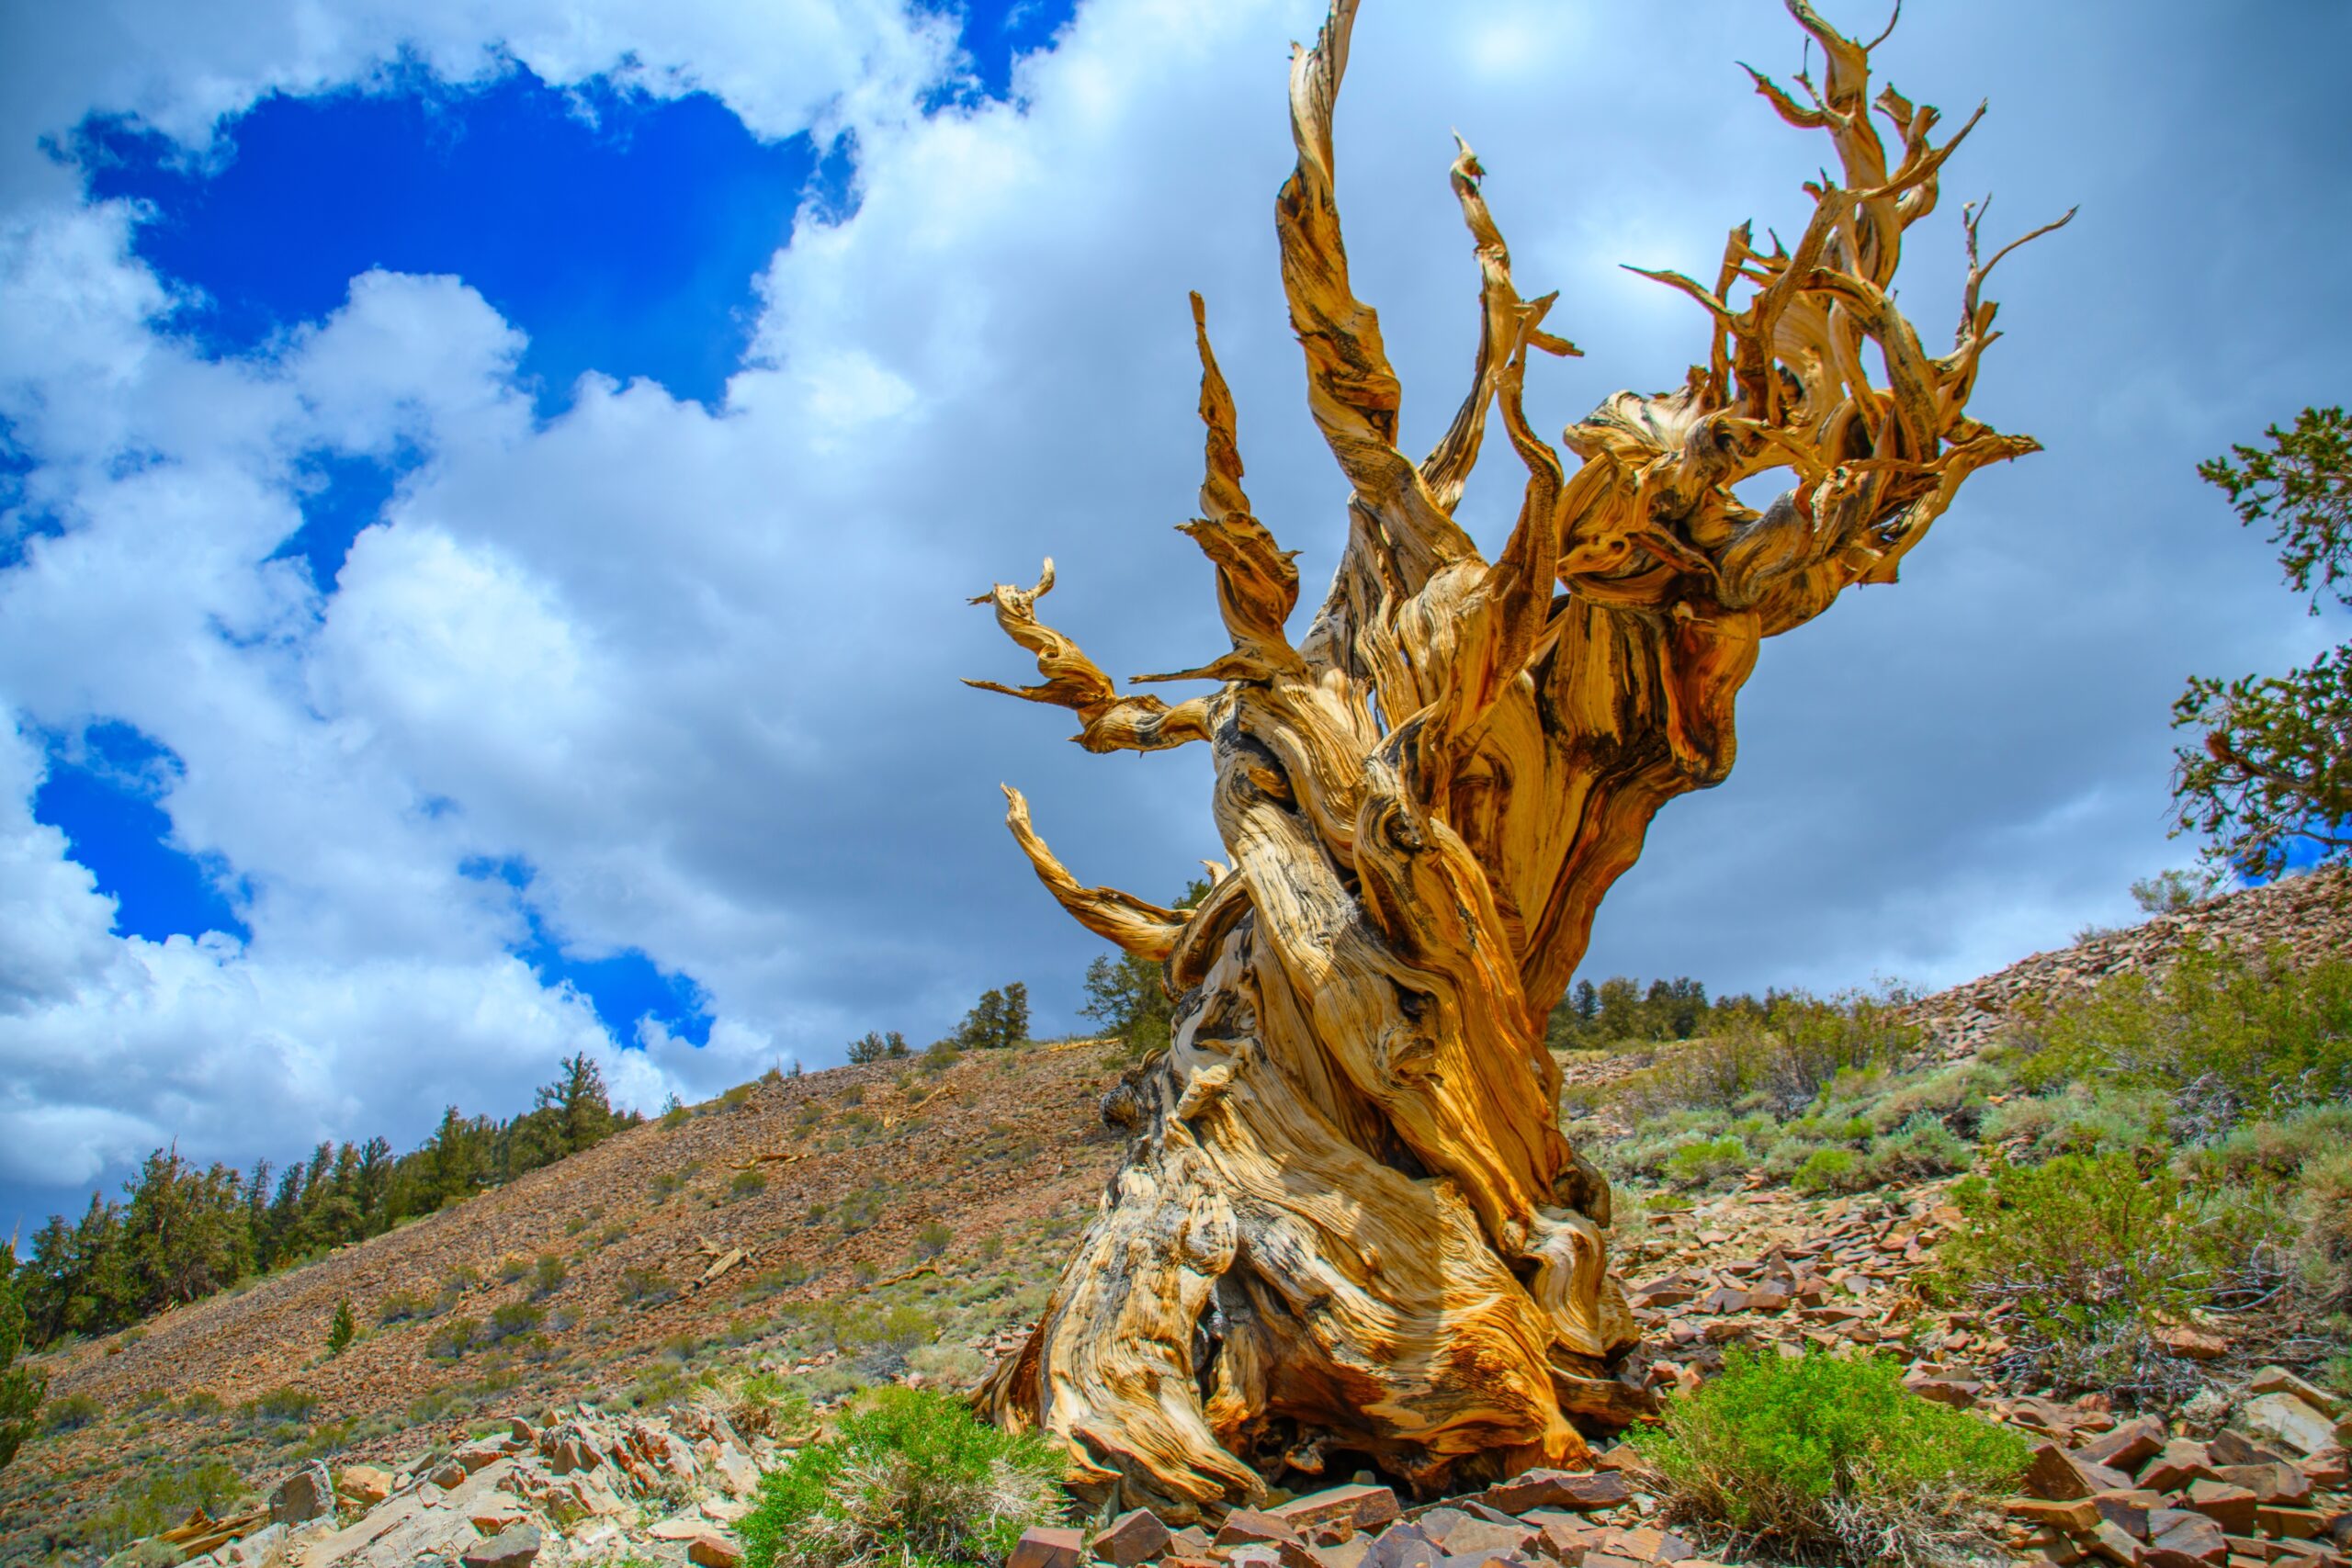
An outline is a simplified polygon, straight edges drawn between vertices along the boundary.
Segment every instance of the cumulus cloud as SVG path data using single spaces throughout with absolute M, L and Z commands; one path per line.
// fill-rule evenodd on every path
M 1194 6 L 1097 0 L 1017 80 L 1021 103 L 920 114 L 923 85 L 951 67 L 941 28 L 883 6 L 561 7 L 379 4 L 213 28 L 187 9 L 128 39 L 114 18 L 47 12 L 8 69 L 42 77 L 2 116 L 0 415 L 34 461 L 18 516 L 55 520 L 0 577 L 0 1182 L 85 1182 L 160 1141 L 238 1160 L 323 1135 L 421 1135 L 444 1102 L 513 1111 L 564 1052 L 591 1049 L 630 1103 L 711 1092 L 790 1055 L 822 1064 L 867 1027 L 941 1032 L 983 985 L 1028 979 L 1046 1026 L 1066 1021 L 1091 942 L 1030 886 L 998 822 L 997 780 L 1029 788 L 1045 829 L 1080 874 L 1164 895 L 1214 852 L 1199 758 L 1088 759 L 1052 716 L 968 693 L 956 676 L 1018 674 L 1019 656 L 963 598 L 1057 557 L 1053 617 L 1111 670 L 1180 668 L 1220 648 L 1206 570 L 1182 537 L 1199 464 L 1186 288 L 1206 293 L 1260 510 L 1314 580 L 1334 560 L 1343 491 L 1308 423 L 1278 289 L 1269 206 L 1286 166 L 1283 46 L 1317 20 L 1305 0 Z M 2324 49 L 2156 18 L 2122 35 L 2058 8 L 2009 5 L 1908 20 L 1886 59 L 1915 97 L 1996 110 L 1960 158 L 1905 297 L 1931 333 L 1956 299 L 1957 197 L 1992 181 L 2018 226 L 2085 200 L 2076 227 L 2008 264 L 1980 412 L 2046 440 L 2050 455 L 1976 479 L 1894 590 L 1871 590 L 1770 648 L 1742 706 L 1743 758 L 1730 785 L 1669 807 L 1597 929 L 1593 969 L 1690 972 L 1720 987 L 1959 979 L 2120 912 L 2124 883 L 2186 852 L 2163 840 L 2164 708 L 2187 671 L 2262 667 L 2316 637 L 2190 474 L 2191 461 L 2332 390 L 2351 309 L 2332 285 L 2337 219 L 2251 254 L 2220 243 L 2151 261 L 2150 234 L 2229 235 L 2324 180 Z M 653 92 L 708 87 L 763 135 L 854 125 L 861 160 L 854 216 L 804 220 L 765 273 L 751 353 L 717 409 L 594 376 L 545 422 L 514 381 L 523 337 L 460 278 L 363 274 L 335 314 L 238 360 L 207 357 L 169 331 L 170 288 L 131 254 L 133 210 L 58 198 L 26 147 L 94 112 L 137 112 L 195 150 L 255 94 L 368 83 L 401 49 L 454 80 L 493 70 L 496 46 L 561 85 L 620 65 Z M 1477 146 L 1525 282 L 1565 291 L 1554 321 L 1589 357 L 1543 368 L 1530 401 L 1553 429 L 1618 388 L 1668 385 L 1703 347 L 1694 311 L 1616 263 L 1704 267 L 1732 221 L 1797 222 L 1821 149 L 1773 122 L 1731 62 L 1794 68 L 1795 33 L 1764 10 L 1373 6 L 1341 106 L 1341 194 L 1361 292 L 1382 309 L 1415 441 L 1433 440 L 1466 382 L 1476 276 L 1443 176 L 1455 126 Z M 233 868 L 251 939 L 115 937 L 110 903 L 28 807 L 49 738 L 110 717 L 179 756 L 162 801 L 178 843 Z M 639 951 L 702 988 L 714 1022 L 698 1047 L 647 1019 L 627 1041 L 518 957 L 532 921 L 573 957 Z M 404 457 L 403 477 L 327 592 L 283 558 L 317 454 Z M 1506 476 L 1473 490 L 1469 520 L 1491 542 L 1514 502 Z

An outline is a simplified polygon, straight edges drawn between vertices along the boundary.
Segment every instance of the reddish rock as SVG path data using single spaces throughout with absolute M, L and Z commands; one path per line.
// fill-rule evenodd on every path
M 1016 1544 L 1007 1562 L 1007 1568 L 1080 1568 L 1083 1552 L 1082 1532 L 1070 1529 L 1041 1527 L 1027 1530 Z
M 2214 1468 L 2204 1445 L 2186 1439 L 2175 1439 L 2168 1442 L 2139 1472 L 2140 1484 L 2149 1489 L 2168 1493 L 2180 1491 L 2197 1479 L 2214 1479 Z
M 2110 1521 L 2102 1519 L 2094 1531 L 2078 1539 L 2082 1546 L 2094 1556 L 2101 1557 L 2128 1568 L 2135 1568 L 2142 1554 L 2141 1543 L 2126 1530 Z
M 2024 1519 L 2030 1523 L 2071 1533 L 2085 1533 L 2095 1529 L 2103 1516 L 2094 1500 L 2087 1497 L 2071 1500 L 2049 1500 L 2035 1498 L 2013 1498 L 2003 1501 L 2003 1511 L 2010 1517 Z
M 2188 1327 L 2172 1327 L 2160 1330 L 2156 1336 L 2157 1341 L 2176 1356 L 2197 1360 L 2215 1360 L 2228 1354 L 2232 1344 L 2226 1337 Z
M 2250 1490 L 2261 1504 L 2267 1506 L 2298 1506 L 2308 1501 L 2312 1493 L 2312 1482 L 2298 1470 L 2284 1463 L 2270 1462 L 2255 1464 L 2218 1466 L 2215 1471 L 2218 1480 Z
M 1978 1382 L 1915 1375 L 1905 1379 L 1905 1386 L 1919 1396 L 1957 1409 L 1967 1410 L 1976 1405 L 1984 1385 Z
M 1238 1509 L 1228 1515 L 1216 1533 L 1213 1545 L 1221 1548 L 1254 1543 L 1272 1544 L 1284 1542 L 1306 1545 L 1304 1536 L 1288 1522 L 1270 1512 L 1253 1509 Z
M 2223 1532 L 2218 1524 L 2201 1516 L 2191 1515 L 2182 1522 L 2172 1526 L 2154 1537 L 2151 1544 L 2154 1549 L 2177 1552 L 2202 1563 L 2221 1563 L 2226 1560 L 2228 1550 Z
M 1489 1487 L 1478 1500 L 1507 1514 L 1523 1515 L 1534 1507 L 1582 1511 L 1614 1506 L 1630 1500 L 1634 1489 L 1622 1472 L 1607 1470 L 1582 1473 L 1538 1469 Z
M 2319 1535 L 2327 1519 L 2326 1516 L 2314 1509 L 2279 1506 L 2262 1506 L 2257 1509 L 2257 1528 L 2265 1532 L 2290 1540 L 2305 1540 Z
M 533 1524 L 522 1523 L 503 1530 L 492 1538 L 466 1549 L 460 1558 L 461 1568 L 526 1568 L 537 1559 L 543 1546 L 541 1532 Z
M 2253 1529 L 2259 1500 L 2254 1490 L 2217 1479 L 2193 1481 L 2188 1492 L 2188 1507 L 2214 1521 L 2226 1534 L 2246 1535 Z
M 370 1507 L 384 1501 L 393 1490 L 393 1476 L 380 1468 L 361 1464 L 345 1467 L 336 1483 L 336 1492 L 353 1503 Z
M 1138 1509 L 1121 1515 L 1094 1537 L 1091 1548 L 1095 1556 L 1120 1568 L 1131 1568 L 1166 1551 L 1173 1539 L 1163 1522 L 1148 1510 Z
M 2075 1452 L 2075 1458 L 2132 1473 L 2165 1448 L 2169 1435 L 2165 1425 L 2153 1417 L 2142 1416 L 2083 1444 Z
M 1333 1527 L 1345 1527 L 1351 1530 L 1373 1530 L 1397 1518 L 1401 1508 L 1394 1492 L 1386 1486 L 1349 1484 L 1312 1493 L 1267 1511 L 1306 1535 L 1315 1537 Z
M 1603 1531 L 1599 1543 L 1600 1552 L 1629 1558 L 1636 1562 L 1680 1562 L 1696 1556 L 1695 1550 L 1679 1537 L 1650 1527 L 1629 1529 L 1612 1529 Z
M 2086 1500 L 2104 1521 L 2114 1525 L 2137 1540 L 2148 1540 L 2148 1521 L 2153 1495 L 2128 1491 L 2107 1491 L 2095 1494 Z
M 2061 1501 L 2086 1498 L 2100 1488 L 2093 1485 L 2057 1444 L 2046 1441 L 2032 1448 L 2020 1485 L 2027 1496 Z

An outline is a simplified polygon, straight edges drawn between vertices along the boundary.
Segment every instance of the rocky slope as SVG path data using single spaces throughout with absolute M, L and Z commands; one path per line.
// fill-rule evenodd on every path
M 723 1560 L 752 1475 L 776 1453 L 719 1376 L 759 1367 L 857 1381 L 910 1374 L 908 1344 L 937 1336 L 910 1373 L 959 1382 L 1013 1342 L 1117 1156 L 1094 1111 L 1117 1066 L 1099 1044 L 969 1055 L 940 1072 L 896 1062 L 762 1082 L 287 1274 L 47 1358 L 54 1403 L 88 1401 L 89 1423 L 39 1438 L 0 1479 L 0 1562 L 89 1561 L 90 1519 L 140 1483 L 216 1456 L 277 1506 L 281 1520 L 235 1515 L 218 1560 L 381 1566 L 472 1552 L 482 1561 Z M 1980 1323 L 1928 1309 L 1906 1281 L 1953 1217 L 1934 1185 L 1844 1199 L 1752 1190 L 1639 1219 L 1620 1253 L 1668 1382 L 1688 1382 L 1727 1344 L 1873 1343 L 1902 1356 L 1921 1388 L 2028 1428 L 2052 1450 L 2008 1535 L 2018 1557 L 2072 1563 L 2088 1554 L 2157 1567 L 2326 1559 L 2346 1480 L 2325 1396 L 2251 1367 L 2205 1429 L 2109 1449 L 2113 1416 L 2098 1404 L 2001 1400 L 1979 1373 L 2002 1348 Z M 1655 1503 L 1631 1487 L 1563 1506 L 1556 1487 L 1518 1508 L 1455 1500 L 1451 1512 L 1521 1536 L 1449 1535 L 1450 1518 L 1284 1516 L 1297 1541 L 1172 1538 L 1137 1555 L 1152 1527 L 1135 1522 L 1114 1561 L 1261 1561 L 1323 1568 L 1423 1562 L 1671 1561 L 1696 1549 L 1655 1525 Z M 2021 964 L 1915 1004 L 1914 1014 L 1946 1055 L 1974 1050 L 2028 1004 L 2155 961 L 2190 932 L 2310 954 L 2352 950 L 2352 878 L 2328 874 L 2233 896 Z M 344 1300 L 368 1328 L 340 1357 L 325 1355 L 327 1324 Z M 212 1551 L 218 1527 L 182 1536 L 186 1547 Z M 1038 1564 L 1062 1560 L 1068 1541 L 1040 1540 Z M 2224 1526 L 2221 1549 L 2185 1513 Z

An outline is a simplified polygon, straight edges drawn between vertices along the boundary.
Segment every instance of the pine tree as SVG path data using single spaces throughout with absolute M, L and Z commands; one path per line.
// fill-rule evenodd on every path
M 23 1284 L 19 1278 L 13 1240 L 0 1247 L 0 1468 L 4 1470 L 36 1427 L 36 1416 L 46 1392 L 46 1375 L 33 1368 L 15 1364 L 26 1344 L 28 1325 Z
M 332 1358 L 339 1356 L 356 1336 L 356 1324 L 351 1303 L 346 1299 L 339 1303 L 333 1315 L 327 1339 L 328 1355 Z

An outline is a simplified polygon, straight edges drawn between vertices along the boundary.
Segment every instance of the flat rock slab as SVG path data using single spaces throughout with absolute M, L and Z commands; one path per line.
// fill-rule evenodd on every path
M 541 1533 L 534 1524 L 523 1523 L 509 1527 L 489 1540 L 467 1550 L 460 1558 L 461 1568 L 525 1568 L 537 1559 L 544 1544 Z
M 1083 1536 L 1078 1529 L 1056 1528 L 1035 1528 L 1025 1532 L 1016 1544 L 1007 1562 L 1006 1568 L 1080 1568 L 1084 1551 Z

